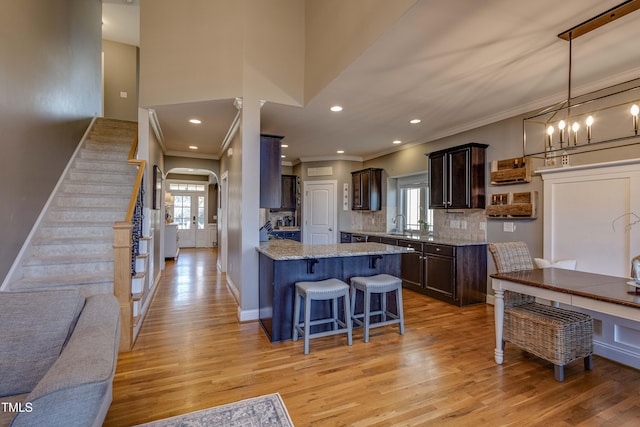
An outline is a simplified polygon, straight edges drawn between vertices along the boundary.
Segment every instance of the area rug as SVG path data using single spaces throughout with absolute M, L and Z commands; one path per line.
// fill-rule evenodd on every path
M 280 394 L 275 393 L 244 400 L 164 419 L 142 424 L 136 427 L 210 427 L 214 426 L 233 427 L 294 427 Z

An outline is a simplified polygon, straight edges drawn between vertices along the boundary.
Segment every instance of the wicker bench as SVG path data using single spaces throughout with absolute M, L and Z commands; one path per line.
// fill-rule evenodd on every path
M 510 342 L 524 350 L 554 364 L 554 376 L 557 381 L 564 381 L 564 366 L 571 362 L 580 358 L 584 358 L 584 367 L 588 370 L 592 369 L 593 337 L 593 321 L 589 315 L 556 307 L 535 303 L 529 303 L 519 306 L 505 308 L 503 340 Z

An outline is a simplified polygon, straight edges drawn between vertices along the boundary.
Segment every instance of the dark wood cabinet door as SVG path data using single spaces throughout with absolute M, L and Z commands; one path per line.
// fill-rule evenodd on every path
M 454 258 L 450 257 L 445 257 L 427 254 L 424 259 L 425 267 L 425 288 L 443 297 L 451 300 L 455 300 L 455 293 Z
M 352 210 L 362 210 L 361 183 L 361 172 L 352 173 Z
M 403 286 L 414 289 L 422 287 L 423 279 L 423 259 L 421 252 L 415 252 L 413 253 L 406 253 L 402 254 L 401 263 L 401 275 Z
M 412 249 L 416 252 L 408 253 L 403 253 L 401 259 L 401 275 L 403 286 L 417 290 L 421 290 L 423 283 L 423 273 L 424 269 L 423 262 L 423 246 L 421 242 L 405 240 L 398 240 L 396 245 Z
M 260 135 L 260 208 L 280 208 L 281 204 L 281 143 L 282 137 L 270 135 Z
M 382 192 L 382 169 L 372 168 L 359 171 L 352 172 L 352 210 L 380 210 L 382 204 L 381 200 Z
M 447 171 L 446 153 L 440 153 L 429 156 L 429 204 L 430 208 L 446 208 L 447 206 L 446 179 L 445 179 Z
M 281 182 L 281 189 L 282 193 L 281 202 L 281 209 L 288 210 L 296 210 L 296 185 L 297 177 L 293 175 L 282 175 Z
M 451 208 L 456 209 L 485 208 L 485 150 L 488 146 L 486 144 L 470 143 L 466 145 L 431 153 L 429 155 L 429 206 L 433 209 Z
M 371 182 L 371 177 L 369 171 L 365 171 L 360 174 L 360 209 L 365 210 L 371 210 L 371 200 L 370 196 Z
M 368 209 L 371 210 L 380 210 L 382 202 L 381 203 L 382 195 L 382 169 L 370 169 L 369 172 L 370 177 L 369 180 L 369 187 L 368 198 L 369 202 Z
M 448 208 L 471 208 L 470 203 L 470 147 L 457 150 L 451 151 L 448 155 L 448 171 L 447 176 L 449 183 L 447 191 L 448 195 Z

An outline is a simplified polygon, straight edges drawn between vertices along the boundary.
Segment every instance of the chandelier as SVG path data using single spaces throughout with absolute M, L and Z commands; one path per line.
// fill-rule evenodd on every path
M 639 144 L 638 131 L 638 116 L 640 112 L 640 78 L 629 81 L 576 97 L 572 97 L 572 43 L 574 39 L 640 8 L 640 0 L 629 0 L 558 35 L 558 37 L 569 42 L 569 69 L 567 99 L 523 120 L 523 154 L 527 157 L 544 158 L 546 166 L 555 166 L 568 163 L 568 152 L 575 154 Z

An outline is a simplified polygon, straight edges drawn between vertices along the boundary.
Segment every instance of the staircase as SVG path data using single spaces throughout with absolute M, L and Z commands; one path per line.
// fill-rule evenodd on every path
M 113 223 L 125 219 L 138 168 L 128 164 L 129 153 L 137 132 L 137 123 L 110 119 L 98 118 L 71 163 L 57 190 L 43 215 L 14 272 L 7 288 L 13 291 L 40 288 L 74 287 L 80 289 L 86 296 L 101 293 L 114 294 L 114 240 Z

